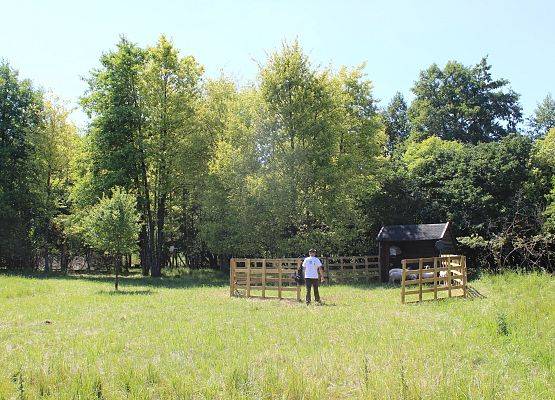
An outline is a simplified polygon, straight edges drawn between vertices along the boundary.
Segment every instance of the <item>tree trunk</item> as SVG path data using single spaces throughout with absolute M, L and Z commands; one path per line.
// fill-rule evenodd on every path
M 44 272 L 46 273 L 50 272 L 51 267 L 50 266 L 50 253 L 49 255 L 48 245 L 47 245 L 44 250 Z
M 148 241 L 147 228 L 145 224 L 142 224 L 139 239 L 140 246 L 139 247 L 140 262 L 143 276 L 148 276 L 150 268 L 148 248 Z
M 120 255 L 116 255 L 115 260 L 115 290 L 118 291 L 119 289 L 119 275 L 121 260 L 122 256 Z
M 64 240 L 61 245 L 60 254 L 60 265 L 61 271 L 63 274 L 67 274 L 68 266 L 68 261 L 67 246 Z
M 165 211 L 166 202 L 166 198 L 165 194 L 160 194 L 158 199 L 156 224 L 157 222 L 156 231 L 156 249 L 155 260 L 154 265 L 151 272 L 151 277 L 160 277 L 164 258 L 164 228 L 166 209 Z
M 217 269 L 218 267 L 218 257 L 211 253 L 208 253 L 208 255 L 209 265 L 211 269 Z
M 141 161 L 141 175 L 143 195 L 143 216 L 146 221 L 146 238 L 145 242 L 146 246 L 144 250 L 144 260 L 148 264 L 143 266 L 143 274 L 148 276 L 148 271 L 152 270 L 154 262 L 154 222 L 152 216 L 150 196 L 150 190 L 149 192 L 146 164 L 143 158 Z M 140 263 L 144 263 L 142 259 Z

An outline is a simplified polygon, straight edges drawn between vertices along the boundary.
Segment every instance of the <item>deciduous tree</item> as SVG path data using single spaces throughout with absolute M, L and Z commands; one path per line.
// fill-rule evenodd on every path
M 412 89 L 415 98 L 409 109 L 409 118 L 416 132 L 415 137 L 424 138 L 434 135 L 447 140 L 457 140 L 469 143 L 487 142 L 499 139 L 516 130 L 516 126 L 522 119 L 521 107 L 518 102 L 519 95 L 512 90 L 507 88 L 509 81 L 505 79 L 493 79 L 491 72 L 491 66 L 484 57 L 477 65 L 469 67 L 455 61 L 449 61 L 443 69 L 435 64 L 420 73 L 420 77 Z

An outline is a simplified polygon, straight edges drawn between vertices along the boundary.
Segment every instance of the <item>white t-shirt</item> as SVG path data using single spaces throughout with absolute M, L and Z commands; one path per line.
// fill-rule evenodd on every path
M 322 266 L 322 264 L 320 260 L 316 257 L 314 257 L 310 256 L 310 257 L 305 258 L 302 264 L 302 265 L 304 269 L 304 274 L 305 278 L 318 278 L 318 268 Z

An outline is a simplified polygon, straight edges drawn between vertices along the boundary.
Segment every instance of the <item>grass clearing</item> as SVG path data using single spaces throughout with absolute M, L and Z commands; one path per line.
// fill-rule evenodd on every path
M 155 280 L 136 277 L 122 278 L 120 294 L 113 291 L 113 279 L 109 277 L 42 277 L 0 276 L 0 399 L 24 398 L 75 399 L 343 399 L 351 398 L 404 399 L 434 398 L 443 399 L 545 399 L 554 397 L 555 279 L 547 274 L 507 274 L 483 277 L 469 283 L 487 297 L 473 300 L 456 299 L 401 306 L 399 287 L 342 285 L 321 288 L 325 306 L 312 306 L 286 301 L 230 298 L 226 278 L 203 270 L 178 277 Z

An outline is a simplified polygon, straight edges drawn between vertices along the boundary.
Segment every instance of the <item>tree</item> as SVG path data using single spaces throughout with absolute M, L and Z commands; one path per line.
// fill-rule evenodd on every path
M 547 197 L 548 203 L 546 208 L 543 214 L 545 218 L 543 225 L 544 231 L 555 235 L 555 176 L 552 181 L 552 189 Z
M 43 110 L 43 93 L 34 88 L 29 80 L 20 80 L 17 71 L 13 69 L 5 61 L 0 61 L 0 243 L 0 264 L 21 268 L 30 266 L 36 245 L 35 241 L 39 239 L 35 234 L 40 227 L 41 210 L 44 206 L 40 185 L 41 170 L 37 160 L 37 143 L 41 134 Z
M 533 146 L 529 138 L 512 134 L 497 142 L 466 145 L 456 141 L 445 141 L 433 136 L 421 142 L 411 142 L 402 158 L 408 173 L 407 178 L 417 186 L 424 205 L 418 212 L 423 222 L 451 220 L 460 233 L 490 235 L 499 229 L 517 210 L 530 209 L 533 205 L 532 197 L 527 195 L 526 186 L 531 176 L 528 164 Z
M 115 258 L 116 263 L 115 268 L 115 289 L 118 290 L 119 280 L 119 273 L 121 261 L 121 257 L 125 254 L 131 253 L 136 250 L 139 231 L 140 231 L 139 219 L 139 215 L 136 208 L 136 198 L 121 188 L 117 187 L 113 189 L 110 197 L 105 196 L 95 205 L 88 209 L 86 215 L 83 216 L 81 232 L 85 234 L 85 241 L 94 248 L 107 253 Z
M 342 68 L 335 74 L 326 69 L 318 70 L 312 66 L 296 41 L 272 54 L 261 70 L 258 85 L 237 93 L 233 86 L 222 85 L 220 95 L 210 104 L 225 122 L 216 137 L 214 153 L 210 165 L 210 182 L 203 203 L 201 234 L 212 251 L 219 254 L 266 255 L 299 255 L 311 244 L 327 252 L 344 252 L 351 247 L 360 252 L 369 245 L 362 233 L 366 228 L 359 201 L 366 195 L 366 185 L 372 180 L 385 139 L 369 81 L 365 79 L 361 67 L 352 69 Z
M 535 110 L 533 116 L 529 120 L 529 127 L 531 136 L 535 138 L 543 138 L 550 129 L 555 127 L 555 101 L 549 93 L 540 104 L 538 104 Z
M 114 51 L 107 52 L 100 58 L 101 68 L 91 71 L 88 81 L 89 88 L 82 100 L 83 107 L 93 119 L 86 140 L 86 152 L 81 163 L 80 174 L 81 179 L 77 182 L 73 195 L 76 205 L 83 207 L 93 204 L 115 186 L 120 186 L 137 193 L 137 204 L 141 214 L 140 256 L 143 275 L 147 275 L 154 261 L 154 237 L 155 233 L 150 178 L 146 158 L 146 135 L 144 130 L 145 120 L 140 89 L 140 75 L 144 67 L 145 51 L 122 36 Z
M 70 213 L 70 202 L 69 195 L 74 179 L 72 170 L 75 166 L 75 161 L 80 149 L 81 141 L 76 128 L 69 120 L 70 111 L 57 99 L 53 97 L 44 101 L 44 107 L 40 134 L 37 138 L 36 153 L 37 162 L 41 172 L 38 174 L 44 207 L 40 217 L 41 225 L 39 231 L 44 252 L 45 273 L 50 270 L 50 251 L 55 248 L 59 248 L 61 269 L 65 271 L 68 261 L 65 240 L 59 221 L 62 216 Z
M 407 105 L 401 93 L 397 92 L 392 99 L 386 109 L 382 112 L 385 128 L 385 132 L 388 138 L 387 150 L 391 155 L 396 145 L 408 137 L 411 129 L 407 111 Z
M 478 64 L 472 67 L 467 67 L 455 61 L 449 61 L 443 70 L 434 64 L 420 73 L 420 77 L 411 90 L 416 96 L 409 109 L 409 118 L 415 130 L 416 138 L 424 138 L 434 135 L 446 140 L 457 140 L 469 143 L 487 142 L 497 140 L 516 130 L 516 125 L 522 120 L 521 107 L 518 102 L 519 95 L 506 87 L 510 81 L 503 79 L 493 80 L 491 73 L 491 66 L 484 57 Z
M 153 227 L 154 237 L 154 259 L 151 268 L 151 276 L 161 276 L 161 269 L 167 258 L 166 239 L 165 234 L 168 205 L 176 188 L 175 176 L 179 173 L 177 166 L 177 154 L 185 139 L 195 132 L 198 126 L 197 117 L 198 100 L 200 96 L 200 82 L 203 69 L 192 56 L 181 57 L 173 44 L 162 35 L 156 46 L 147 50 L 145 66 L 141 74 L 141 96 L 143 100 L 142 106 L 145 115 L 146 159 L 151 177 L 150 188 L 154 201 L 153 205 L 154 211 L 153 216 L 155 223 Z
M 546 203 L 545 210 L 543 213 L 544 220 L 543 227 L 544 231 L 555 234 L 555 145 L 555 127 L 550 129 L 544 137 L 536 141 L 534 150 L 533 164 L 535 167 L 534 174 L 538 183 L 536 190 L 544 195 Z M 545 193 L 545 188 L 550 188 L 549 193 Z

